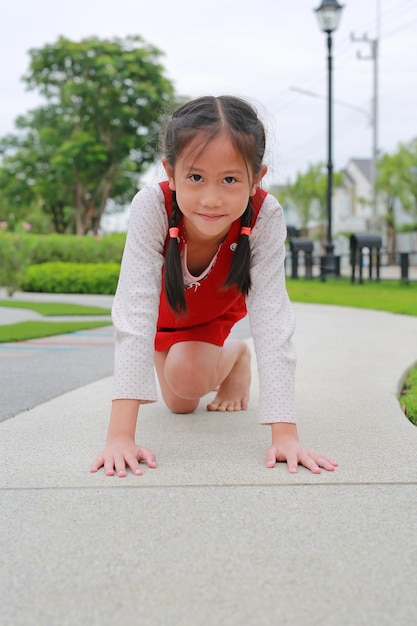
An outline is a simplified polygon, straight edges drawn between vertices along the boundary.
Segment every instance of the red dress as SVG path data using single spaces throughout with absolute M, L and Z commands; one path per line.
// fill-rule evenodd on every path
M 187 305 L 187 314 L 179 316 L 175 315 L 169 306 L 165 296 L 163 276 L 155 341 L 155 351 L 164 351 L 170 348 L 173 344 L 183 341 L 202 341 L 222 346 L 236 322 L 243 318 L 247 314 L 245 298 L 235 287 L 222 288 L 228 275 L 235 248 L 240 235 L 241 222 L 240 218 L 233 222 L 226 238 L 220 247 L 216 261 L 211 270 L 201 281 L 197 286 L 191 286 L 184 291 Z M 252 199 L 254 212 L 252 223 L 253 228 L 267 192 L 258 188 Z M 167 181 L 159 184 L 164 194 L 165 204 L 169 220 L 172 210 L 172 197 Z M 185 236 L 183 224 L 181 219 L 180 227 L 180 251 L 183 247 L 185 242 Z

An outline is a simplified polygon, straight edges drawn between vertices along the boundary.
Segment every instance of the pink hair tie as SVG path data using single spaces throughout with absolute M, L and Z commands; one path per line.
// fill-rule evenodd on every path
M 179 234 L 179 228 L 177 227 L 173 227 L 169 228 L 169 234 L 170 238 L 174 238 L 172 239 L 178 238 Z
M 247 235 L 249 237 L 251 234 L 251 228 L 249 227 L 242 227 L 240 233 L 242 235 Z

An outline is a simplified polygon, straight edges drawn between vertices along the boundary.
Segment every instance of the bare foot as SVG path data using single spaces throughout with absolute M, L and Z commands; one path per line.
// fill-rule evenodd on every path
M 229 374 L 217 388 L 217 393 L 212 402 L 207 405 L 207 410 L 212 411 L 233 411 L 246 410 L 248 405 L 251 376 L 250 361 L 251 357 L 249 347 L 242 341 L 242 351 Z

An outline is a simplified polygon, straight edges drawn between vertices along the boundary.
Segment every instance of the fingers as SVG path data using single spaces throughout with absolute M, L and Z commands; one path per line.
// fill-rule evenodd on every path
M 145 448 L 138 448 L 136 454 L 133 452 L 117 453 L 112 453 L 107 456 L 105 451 L 94 461 L 90 468 L 90 472 L 95 473 L 103 466 L 106 476 L 111 476 L 116 475 L 121 478 L 126 477 L 127 473 L 127 468 L 131 470 L 133 474 L 139 476 L 143 474 L 140 464 L 141 461 L 145 461 L 149 468 L 153 469 L 157 467 L 155 455 L 149 450 Z
M 287 455 L 287 464 L 289 473 L 295 474 L 298 470 L 298 466 L 299 460 L 298 455 L 294 452 L 292 452 Z
M 155 455 L 149 450 L 146 448 L 141 448 L 141 452 L 139 458 L 140 460 L 145 461 L 150 468 L 155 468 L 157 467 Z
M 90 472 L 94 473 L 98 471 L 104 464 L 104 459 L 102 455 L 100 455 L 93 463 L 90 467 Z
M 333 471 L 339 465 L 335 460 L 330 457 L 318 453 L 301 445 L 285 447 L 272 446 L 267 450 L 266 457 L 266 467 L 273 468 L 277 462 L 286 461 L 289 473 L 295 474 L 298 470 L 298 465 L 301 464 L 315 474 L 321 474 L 321 468 L 327 471 Z
M 320 474 L 321 472 L 319 465 L 316 462 L 312 457 L 307 454 L 305 455 L 300 455 L 300 463 L 305 467 L 315 474 Z M 291 468 L 289 471 L 291 472 Z
M 140 469 L 138 461 L 136 457 L 126 454 L 125 457 L 121 456 L 116 458 L 114 464 L 117 476 L 123 478 L 121 477 L 126 477 L 126 467 L 130 467 L 130 468 L 135 475 L 142 475 L 142 470 Z M 106 471 L 107 476 L 108 475 Z
M 333 459 L 324 455 L 319 455 L 316 460 L 317 464 L 321 467 L 327 471 L 334 471 L 335 468 L 338 467 L 338 462 Z
M 301 463 L 310 470 L 314 473 L 320 473 L 320 468 L 324 469 L 327 471 L 333 471 L 339 465 L 335 460 L 330 457 L 318 453 L 313 450 L 307 449 L 307 454 L 300 459 Z
M 272 468 L 275 466 L 277 458 L 276 457 L 276 452 L 270 448 L 267 450 L 266 457 L 266 465 L 268 468 Z

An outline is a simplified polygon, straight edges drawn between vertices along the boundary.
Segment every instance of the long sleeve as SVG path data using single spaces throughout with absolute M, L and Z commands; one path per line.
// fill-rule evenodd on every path
M 295 316 L 285 287 L 285 250 L 286 228 L 282 208 L 273 196 L 268 195 L 263 203 L 250 239 L 252 256 L 251 272 L 252 286 L 247 299 L 247 303 L 252 335 L 254 342 L 258 365 L 260 389 L 259 422 L 265 424 L 277 422 L 296 422 L 295 401 L 295 374 L 296 356 L 292 341 L 292 337 L 295 327 Z
M 162 193 L 159 186 L 149 186 L 141 190 L 132 200 L 128 231 L 119 280 L 112 311 L 112 317 L 115 330 L 115 361 L 113 399 L 130 398 L 138 399 L 144 402 L 151 402 L 157 399 L 154 368 L 154 344 L 162 278 L 163 253 L 168 224 Z

